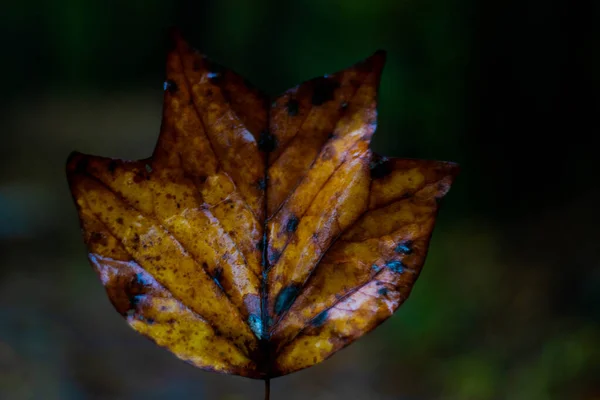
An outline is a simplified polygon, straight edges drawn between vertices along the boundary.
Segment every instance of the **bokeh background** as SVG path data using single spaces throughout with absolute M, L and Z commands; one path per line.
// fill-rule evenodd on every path
M 319 366 L 274 381 L 272 399 L 524 399 L 600 399 L 600 240 L 598 148 L 591 144 L 599 130 L 600 36 L 600 2 L 592 1 L 507 0 L 500 2 L 468 0 L 229 0 L 209 1 L 32 0 L 3 3 L 0 17 L 2 95 L 0 109 L 0 399 L 262 399 L 262 382 L 202 372 L 184 363 L 132 331 L 112 308 L 86 258 L 64 173 L 64 163 L 70 150 L 133 159 L 150 155 L 159 131 L 167 27 L 178 25 L 194 45 L 219 62 L 234 69 L 273 95 L 306 79 L 344 68 L 382 47 L 389 52 L 381 88 L 379 123 L 373 148 L 391 156 L 459 161 L 463 171 L 443 204 L 425 268 L 411 296 L 397 314 L 372 333 Z

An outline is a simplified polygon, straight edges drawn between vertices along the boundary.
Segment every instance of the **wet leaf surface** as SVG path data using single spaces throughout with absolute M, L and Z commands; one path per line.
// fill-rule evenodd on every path
M 175 34 L 173 48 L 168 55 L 161 134 L 151 159 L 127 161 L 73 153 L 68 160 L 67 173 L 78 211 L 89 258 L 117 311 L 138 331 L 184 360 L 202 369 L 260 379 L 280 376 L 317 364 L 379 325 L 406 300 L 424 262 L 440 199 L 446 194 L 458 170 L 454 163 L 387 158 L 373 154 L 368 145 L 376 127 L 376 96 L 385 55 L 380 51 L 353 67 L 303 83 L 274 99 L 267 98 L 242 78 L 199 54 Z

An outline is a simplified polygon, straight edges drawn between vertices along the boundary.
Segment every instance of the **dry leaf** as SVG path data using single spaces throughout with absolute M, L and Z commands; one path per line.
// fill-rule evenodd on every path
M 115 307 L 133 328 L 186 361 L 202 369 L 263 379 L 280 376 L 317 364 L 379 325 L 406 299 L 423 265 L 440 198 L 445 195 L 458 170 L 454 163 L 386 158 L 374 155 L 368 147 L 376 126 L 376 94 L 385 55 L 380 51 L 359 64 L 338 73 L 310 80 L 276 98 L 272 103 L 237 75 L 201 56 L 175 34 L 174 47 L 168 56 L 161 133 L 152 158 L 139 161 L 126 161 L 72 153 L 67 169 L 90 259 Z

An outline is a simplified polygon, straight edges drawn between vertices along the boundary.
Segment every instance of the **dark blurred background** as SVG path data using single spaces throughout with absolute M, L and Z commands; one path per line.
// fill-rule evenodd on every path
M 193 44 L 214 59 L 234 69 L 273 95 L 309 78 L 344 68 L 382 47 L 389 52 L 381 86 L 379 124 L 373 148 L 391 156 L 459 161 L 463 170 L 443 205 L 424 270 L 407 304 L 377 330 L 319 366 L 273 381 L 273 399 L 524 399 L 600 399 L 600 284 L 598 152 L 591 139 L 600 132 L 600 1 L 507 0 L 500 2 L 465 0 L 229 0 L 209 1 L 32 0 L 3 3 L 0 20 L 2 94 L 0 105 L 0 399 L 262 399 L 262 382 L 202 372 L 184 363 L 132 331 L 112 308 L 86 258 L 64 172 L 65 159 L 71 150 L 130 159 L 150 156 L 159 131 L 167 28 L 176 24 Z

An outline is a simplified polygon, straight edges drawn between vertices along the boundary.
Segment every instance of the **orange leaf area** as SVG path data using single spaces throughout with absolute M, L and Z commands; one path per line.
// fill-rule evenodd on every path
M 68 161 L 67 172 L 91 261 L 116 309 L 133 328 L 186 361 L 202 369 L 262 379 L 284 375 L 317 364 L 371 330 L 392 315 L 409 294 L 424 262 L 440 199 L 446 194 L 458 170 L 454 163 L 387 158 L 374 155 L 368 146 L 376 127 L 377 90 L 385 56 L 381 51 L 349 69 L 305 82 L 271 101 L 239 76 L 207 59 L 174 35 L 174 47 L 168 55 L 161 134 L 151 159 L 127 161 L 73 153 Z

